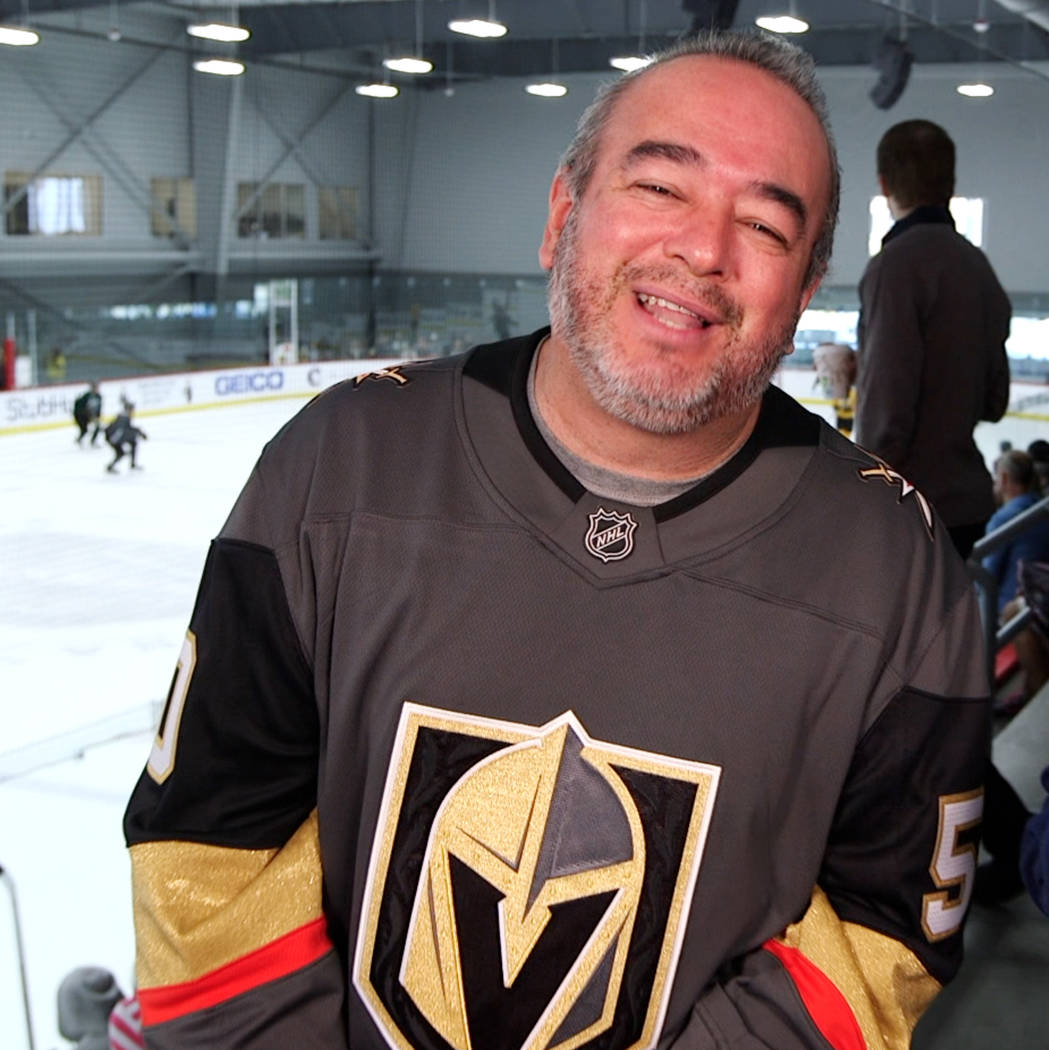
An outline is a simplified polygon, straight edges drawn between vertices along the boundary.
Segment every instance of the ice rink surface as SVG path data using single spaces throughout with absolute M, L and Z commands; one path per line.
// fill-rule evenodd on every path
M 128 866 L 121 830 L 123 806 L 147 758 L 156 719 L 174 669 L 209 542 L 220 528 L 265 441 L 306 401 L 302 397 L 137 418 L 149 439 L 140 446 L 141 471 L 106 474 L 109 447 L 77 447 L 73 426 L 0 438 L 0 578 L 3 596 L 0 618 L 0 861 L 17 890 L 36 1050 L 70 1046 L 58 1032 L 55 997 L 60 980 L 74 967 L 91 964 L 111 969 L 124 991 L 132 989 L 133 945 Z M 0 888 L 0 1049 L 28 1048 L 11 899 L 6 881 Z M 1010 437 L 1019 448 L 1046 432 L 1046 424 L 1010 420 L 978 431 L 984 455 L 993 456 L 1001 439 Z M 792 382 L 788 373 L 781 384 L 800 398 L 813 395 L 811 373 Z
M 74 426 L 0 438 L 0 620 L 0 862 L 11 879 L 0 887 L 0 1047 L 6 1050 L 28 1047 L 9 883 L 17 893 L 36 1050 L 70 1046 L 58 1032 L 55 997 L 60 980 L 74 967 L 91 964 L 111 969 L 124 991 L 132 989 L 133 945 L 128 866 L 121 830 L 123 806 L 148 756 L 156 716 L 166 694 L 189 617 L 209 541 L 219 529 L 266 440 L 305 402 L 304 397 L 137 418 L 149 439 L 139 445 L 140 471 L 130 472 L 125 458 L 115 476 L 104 471 L 113 454 L 101 436 L 95 448 L 76 446 Z

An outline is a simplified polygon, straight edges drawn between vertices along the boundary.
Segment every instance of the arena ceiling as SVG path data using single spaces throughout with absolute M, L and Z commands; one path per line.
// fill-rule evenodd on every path
M 235 46 L 237 56 L 248 60 L 287 59 L 349 63 L 359 71 L 397 52 L 417 53 L 433 62 L 434 72 L 416 83 L 445 87 L 451 80 L 607 70 L 612 54 L 656 49 L 711 23 L 748 27 L 761 14 L 791 12 L 808 20 L 811 31 L 796 38 L 823 66 L 872 64 L 886 36 L 904 41 L 916 64 L 939 63 L 1006 62 L 1018 65 L 1049 60 L 1049 0 L 623 0 L 309 0 L 193 0 L 184 4 L 148 0 L 141 5 L 121 0 L 0 0 L 0 21 L 19 22 L 22 18 L 88 9 L 107 10 L 118 21 L 121 11 L 140 6 L 193 20 L 205 14 L 219 21 L 237 20 L 252 32 L 249 41 Z M 486 17 L 492 13 L 510 29 L 501 40 L 475 40 L 449 31 L 448 21 L 463 17 Z

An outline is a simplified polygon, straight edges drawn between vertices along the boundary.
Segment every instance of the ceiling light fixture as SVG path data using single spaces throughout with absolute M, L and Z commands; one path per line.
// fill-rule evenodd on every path
M 969 83 L 959 84 L 956 89 L 958 93 L 964 96 L 972 98 L 985 98 L 994 95 L 994 89 L 991 85 L 981 82 L 976 83 Z
M 544 98 L 557 98 L 564 97 L 568 92 L 567 86 L 554 80 L 549 81 L 531 82 L 525 85 L 524 90 L 531 95 Z M 558 71 L 558 42 L 556 37 L 551 40 L 552 57 L 551 70 L 555 77 Z
M 430 73 L 433 68 L 433 63 L 425 59 L 406 56 L 402 57 L 385 59 L 382 64 L 390 70 L 406 74 L 416 75 Z
M 609 63 L 612 67 L 624 72 L 631 72 L 649 65 L 653 60 L 651 56 L 646 55 L 645 39 L 646 19 L 646 13 L 645 0 L 639 0 L 639 39 L 637 53 L 610 57 Z
M 451 31 L 480 38 L 498 38 L 506 35 L 508 30 L 504 24 L 483 19 L 457 19 L 449 22 L 448 27 Z
M 415 13 L 415 46 L 414 55 L 388 58 L 383 60 L 383 65 L 387 68 L 396 72 L 413 75 L 427 74 L 433 70 L 433 62 L 421 57 L 422 45 L 422 13 L 421 0 L 416 0 Z
M 374 98 L 391 98 L 396 97 L 399 93 L 399 89 L 394 85 L 383 83 L 373 82 L 355 86 L 355 92 L 359 95 Z
M 0 44 L 11 46 L 32 46 L 39 43 L 40 38 L 37 32 L 28 28 L 2 25 L 0 29 Z
M 464 19 L 455 19 L 448 22 L 448 28 L 454 32 L 479 38 L 500 38 L 508 33 L 507 26 L 496 19 L 494 0 L 489 0 L 489 10 L 487 19 L 476 18 Z
M 106 32 L 107 39 L 111 42 L 120 42 L 122 35 L 119 25 L 119 20 L 117 4 L 117 0 L 110 0 L 110 15 L 109 26 Z
M 790 0 L 787 11 L 772 15 L 761 16 L 755 19 L 756 24 L 761 28 L 777 34 L 800 34 L 808 31 L 810 27 L 808 22 L 798 16 L 796 8 L 796 0 Z
M 631 72 L 649 65 L 653 60 L 650 56 L 636 55 L 624 55 L 610 58 L 609 63 L 612 67 L 620 70 L 624 72 Z
M 524 90 L 528 93 L 535 96 L 547 98 L 554 98 L 566 96 L 568 92 L 567 87 L 563 84 L 552 82 L 534 82 L 526 85 Z
M 957 93 L 969 98 L 987 98 L 993 96 L 995 88 L 984 80 L 982 67 L 984 63 L 981 61 L 976 72 L 976 80 L 965 83 L 958 84 L 956 88 Z M 977 19 L 973 29 L 979 34 L 987 31 L 979 29 L 979 24 L 986 21 L 985 0 L 979 0 Z M 985 41 L 981 39 L 979 45 L 982 49 L 986 46 Z
M 21 7 L 21 19 L 18 25 L 0 25 L 0 44 L 11 46 L 33 46 L 39 43 L 40 37 L 38 33 L 28 27 L 29 19 L 29 5 L 28 0 L 22 0 Z
M 449 98 L 453 97 L 455 93 L 455 88 L 453 80 L 453 45 L 451 41 L 447 41 L 445 47 L 445 80 L 444 95 Z
M 986 16 L 986 11 L 985 0 L 980 0 L 978 8 L 977 16 L 974 21 L 972 27 L 975 32 L 982 35 L 990 30 L 990 22 Z
M 199 38 L 222 42 L 241 42 L 247 40 L 250 36 L 250 32 L 246 27 L 225 23 L 210 22 L 212 23 L 196 23 L 188 25 L 186 29 L 187 34 Z
M 800 34 L 808 31 L 810 27 L 808 22 L 792 14 L 760 16 L 754 21 L 761 28 L 779 34 Z
M 239 61 L 221 58 L 196 59 L 192 66 L 196 71 L 219 76 L 238 76 L 244 73 L 245 65 Z

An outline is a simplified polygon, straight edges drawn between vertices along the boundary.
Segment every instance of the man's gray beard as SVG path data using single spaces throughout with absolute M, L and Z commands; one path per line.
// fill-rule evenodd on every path
M 752 356 L 757 366 L 745 375 L 732 367 L 732 345 L 707 377 L 690 389 L 668 381 L 646 390 L 629 377 L 609 370 L 607 350 L 594 343 L 594 312 L 603 308 L 603 291 L 579 279 L 575 212 L 564 225 L 556 249 L 548 286 L 548 306 L 553 332 L 567 344 L 572 362 L 583 377 L 590 394 L 606 413 L 642 430 L 661 435 L 685 434 L 727 415 L 740 413 L 760 401 L 783 357 L 791 351 L 799 314 L 763 342 Z M 738 307 L 730 303 L 725 313 L 738 313 Z

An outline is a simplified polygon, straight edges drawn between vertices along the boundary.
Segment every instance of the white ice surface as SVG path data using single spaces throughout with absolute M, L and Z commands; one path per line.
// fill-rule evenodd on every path
M 164 699 L 190 613 L 209 541 L 220 528 L 264 443 L 305 401 L 290 399 L 139 419 L 149 438 L 139 446 L 140 471 L 106 474 L 109 446 L 77 448 L 72 427 L 0 438 L 0 863 L 11 878 L 0 885 L 0 1049 L 18 1050 L 28 1045 L 9 883 L 15 887 L 22 930 L 36 1050 L 70 1046 L 58 1031 L 55 1003 L 59 981 L 75 966 L 94 964 L 110 969 L 126 991 L 132 987 L 133 948 L 128 869 L 121 828 L 122 809 L 149 752 L 156 707 Z

